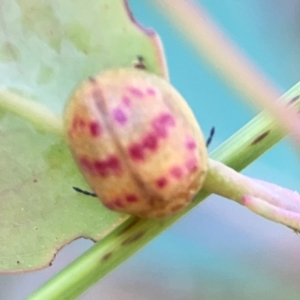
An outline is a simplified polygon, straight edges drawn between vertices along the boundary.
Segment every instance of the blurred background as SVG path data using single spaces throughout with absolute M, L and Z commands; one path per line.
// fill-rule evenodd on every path
M 81 300 L 97 299 L 106 300 L 158 300 L 162 299 L 185 300 L 207 299 L 212 300 L 230 299 L 249 300 L 255 299 L 292 300 L 300 299 L 300 238 L 292 230 L 263 219 L 237 204 L 217 196 L 211 196 L 178 223 L 157 238 L 82 296 Z M 300 77 L 300 18 L 300 2 L 296 0 L 197 0 L 217 23 L 223 31 L 241 50 L 275 85 L 283 93 L 299 81 Z M 154 7 L 151 0 L 130 0 L 129 2 L 136 19 L 145 26 L 155 29 L 162 39 L 167 59 L 171 82 L 183 95 L 196 114 L 205 135 L 208 135 L 212 126 L 216 126 L 216 135 L 210 148 L 212 150 L 250 120 L 258 112 L 251 108 L 217 77 L 202 58 L 198 56 L 167 20 Z M 247 175 L 282 185 L 293 190 L 300 190 L 299 180 L 300 176 L 299 151 L 295 150 L 287 139 L 279 144 L 244 171 Z M 23 299 L 75 258 L 91 246 L 92 242 L 80 239 L 65 247 L 57 256 L 52 267 L 33 273 L 18 275 L 0 275 L 0 299 Z

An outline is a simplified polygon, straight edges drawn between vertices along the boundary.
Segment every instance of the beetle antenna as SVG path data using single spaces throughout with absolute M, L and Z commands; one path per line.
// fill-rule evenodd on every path
M 81 189 L 77 187 L 73 187 L 73 188 L 76 192 L 81 193 L 88 196 L 96 197 L 98 196 L 94 193 L 89 192 Z
M 207 138 L 206 143 L 206 147 L 210 147 L 208 146 L 210 145 L 215 134 L 215 127 L 213 126 L 210 131 L 209 137 Z

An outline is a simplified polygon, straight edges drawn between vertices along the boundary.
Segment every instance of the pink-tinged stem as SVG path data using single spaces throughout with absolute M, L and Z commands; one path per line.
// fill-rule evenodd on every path
M 300 231 L 300 214 L 287 210 L 281 208 L 273 205 L 259 198 L 254 197 L 250 196 L 245 196 L 242 200 L 244 205 L 248 208 L 255 213 L 260 215 L 263 217 L 273 221 L 287 226 L 297 231 Z
M 204 183 L 203 188 L 207 191 L 228 198 L 246 206 L 254 212 L 272 221 L 281 223 L 296 230 L 300 230 L 300 197 L 298 193 L 289 190 L 273 184 L 266 182 L 250 178 L 241 174 L 221 163 L 210 159 L 209 162 L 209 170 Z

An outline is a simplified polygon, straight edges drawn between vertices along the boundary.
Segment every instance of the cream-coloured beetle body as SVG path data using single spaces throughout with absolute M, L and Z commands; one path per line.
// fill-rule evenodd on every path
M 68 140 L 72 153 L 87 181 L 104 205 L 110 209 L 147 218 L 159 218 L 176 213 L 189 204 L 192 199 L 201 187 L 207 171 L 207 152 L 205 142 L 198 124 L 190 108 L 178 92 L 166 80 L 142 70 L 129 68 L 105 71 L 99 75 L 84 82 L 72 95 L 65 111 L 65 123 Z

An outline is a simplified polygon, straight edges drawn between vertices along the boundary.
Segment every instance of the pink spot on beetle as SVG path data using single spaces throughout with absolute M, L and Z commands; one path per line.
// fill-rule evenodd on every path
M 185 164 L 186 169 L 190 172 L 191 172 L 191 173 L 196 171 L 198 168 L 198 163 L 196 158 L 192 158 L 188 160 L 187 160 Z
M 171 127 L 175 126 L 175 122 L 174 118 L 171 114 L 167 113 L 163 113 L 152 121 L 152 125 L 156 133 L 162 138 L 166 138 L 167 136 L 167 127 Z
M 143 147 L 153 151 L 157 149 L 158 143 L 157 139 L 155 135 L 156 134 L 150 133 L 146 135 L 142 142 Z
M 175 179 L 181 179 L 183 175 L 183 171 L 179 166 L 175 166 L 171 168 L 170 173 Z
M 164 177 L 162 177 L 158 179 L 157 178 L 156 183 L 157 187 L 162 188 L 164 188 L 167 184 L 168 182 L 166 178 Z
M 131 105 L 131 101 L 129 97 L 127 96 L 123 96 L 122 98 L 122 102 L 125 106 L 130 107 Z
M 115 108 L 112 113 L 113 115 L 114 120 L 121 125 L 124 125 L 127 121 L 127 117 L 122 109 L 118 108 Z
M 196 149 L 197 145 L 195 141 L 192 137 L 187 137 L 185 145 L 188 150 L 192 150 Z
M 109 175 L 109 171 L 107 167 L 106 161 L 102 160 L 100 161 L 101 160 L 97 160 L 94 162 L 94 166 L 97 173 L 99 175 L 102 177 L 105 177 Z
M 96 137 L 98 137 L 99 136 L 101 132 L 101 128 L 99 123 L 97 121 L 93 121 L 89 124 L 89 128 L 91 136 Z
M 107 158 L 103 160 L 97 160 L 94 162 L 94 166 L 96 171 L 98 175 L 102 177 L 106 177 L 110 175 L 116 175 L 120 173 L 121 169 L 121 165 L 120 161 L 116 156 L 112 155 Z
M 156 94 L 155 90 L 152 88 L 148 88 L 147 87 L 146 92 L 149 96 L 155 96 Z
M 148 132 L 140 142 L 134 143 L 129 146 L 128 150 L 130 157 L 134 160 L 144 160 L 145 156 L 147 150 L 153 151 L 157 150 L 159 139 L 167 137 L 167 127 L 173 126 L 175 125 L 175 121 L 172 115 L 165 113 L 159 116 L 152 121 L 152 125 L 154 132 Z
M 125 197 L 127 202 L 132 203 L 139 201 L 138 200 L 137 196 L 133 194 L 127 194 L 129 195 L 125 195 L 127 196 Z
M 131 94 L 132 95 L 138 98 L 143 98 L 144 96 L 143 92 L 139 89 L 135 87 L 129 86 L 127 89 Z
M 143 139 L 139 142 L 131 144 L 128 149 L 129 154 L 132 160 L 144 160 L 145 157 L 147 153 L 147 150 L 152 152 L 156 150 L 158 146 L 158 138 L 155 134 L 150 132 L 151 133 L 146 134 Z
M 116 156 L 112 155 L 113 156 L 108 157 L 106 161 L 107 164 L 107 168 L 115 172 L 117 172 L 121 170 L 121 165 L 120 161 Z
M 171 126 L 169 127 L 175 126 L 175 122 L 174 118 L 171 114 L 167 113 L 163 113 L 159 118 L 160 123 L 166 126 Z
M 144 160 L 144 150 L 142 146 L 136 143 L 132 144 L 129 148 L 129 153 L 130 157 L 134 160 Z

